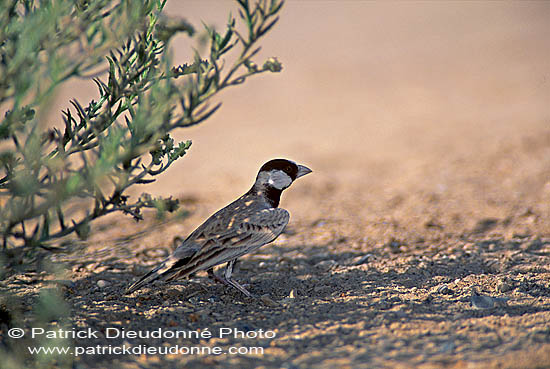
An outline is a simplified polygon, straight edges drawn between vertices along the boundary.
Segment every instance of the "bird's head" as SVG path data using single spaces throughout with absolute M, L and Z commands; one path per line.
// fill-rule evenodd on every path
M 260 169 L 257 176 L 255 184 L 256 187 L 266 187 L 281 191 L 289 187 L 296 179 L 312 172 L 312 170 L 305 166 L 297 164 L 295 162 L 285 159 L 274 159 L 265 163 Z

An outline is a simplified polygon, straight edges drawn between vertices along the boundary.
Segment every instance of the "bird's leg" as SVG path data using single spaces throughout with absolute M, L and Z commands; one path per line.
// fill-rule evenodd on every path
M 226 270 L 225 268 L 224 278 L 226 282 L 227 283 L 240 291 L 248 297 L 252 297 L 252 295 L 241 285 L 238 282 L 231 278 L 231 275 L 233 271 L 233 266 L 237 259 L 233 259 L 227 263 Z
M 219 283 L 223 283 L 223 284 L 227 285 L 227 283 L 224 278 L 220 277 L 214 273 L 214 268 L 207 269 L 208 277 Z
M 207 269 L 208 277 L 216 281 L 217 282 L 222 283 L 228 286 L 231 286 L 237 289 L 250 298 L 252 296 L 246 289 L 231 277 L 233 270 L 234 265 L 237 259 L 235 259 L 228 262 L 223 277 L 216 275 L 213 268 Z

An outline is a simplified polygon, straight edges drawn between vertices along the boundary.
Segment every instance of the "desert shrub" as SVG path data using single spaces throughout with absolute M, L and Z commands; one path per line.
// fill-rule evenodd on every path
M 174 130 L 202 123 L 218 110 L 220 103 L 212 104 L 213 99 L 220 90 L 243 83 L 250 76 L 266 72 L 279 72 L 282 67 L 275 57 L 258 64 L 253 60 L 260 49 L 257 42 L 276 24 L 282 4 L 280 0 L 264 0 L 251 4 L 246 0 L 237 0 L 238 17 L 230 16 L 223 33 L 207 26 L 201 26 L 207 36 L 207 52 L 200 56 L 198 51 L 188 64 L 172 66 L 169 50 L 171 38 L 179 32 L 193 39 L 200 33 L 184 19 L 167 18 L 162 13 L 166 0 L 133 1 L 129 0 L 63 0 L 55 1 L 8 0 L 0 2 L 0 109 L 3 113 L 0 129 L 0 231 L 4 260 L 37 248 L 51 249 L 59 238 L 74 233 L 83 239 L 89 234 L 91 221 L 112 212 L 122 212 L 140 220 L 142 208 L 152 207 L 161 212 L 175 210 L 178 202 L 172 199 L 153 198 L 146 194 L 132 200 L 127 194 L 128 188 L 153 181 L 188 151 L 191 141 L 175 142 L 170 135 Z M 84 78 L 97 86 L 98 98 L 85 103 L 72 99 L 59 122 L 46 122 L 49 106 L 58 88 L 73 78 Z M 68 210 L 76 205 L 86 211 L 74 214 Z

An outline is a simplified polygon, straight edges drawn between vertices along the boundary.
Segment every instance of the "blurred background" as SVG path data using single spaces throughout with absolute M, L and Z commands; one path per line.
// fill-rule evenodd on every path
M 242 85 L 225 91 L 218 99 L 223 102 L 222 108 L 202 125 L 177 132 L 175 138 L 193 140 L 192 150 L 156 183 L 139 189 L 158 195 L 182 195 L 193 193 L 210 198 L 221 206 L 244 192 L 251 184 L 260 165 L 273 157 L 285 157 L 310 166 L 315 174 L 303 179 L 305 191 L 296 190 L 292 196 L 307 196 L 309 190 L 317 191 L 322 199 L 338 195 L 327 208 L 335 209 L 341 201 L 362 210 L 366 204 L 376 211 L 376 199 L 399 202 L 404 193 L 427 193 L 461 203 L 471 201 L 473 212 L 480 211 L 486 216 L 500 216 L 499 203 L 517 199 L 516 204 L 550 199 L 550 25 L 550 2 L 384 2 L 339 0 L 335 1 L 287 1 L 278 24 L 262 42 L 263 48 L 257 59 L 258 65 L 271 56 L 277 56 L 285 68 L 280 74 L 267 74 L 249 79 Z M 224 30 L 229 12 L 237 13 L 233 1 L 168 1 L 167 14 L 182 16 L 200 30 L 200 20 L 220 31 Z M 187 37 L 174 40 L 174 64 L 192 61 L 192 44 Z M 67 90 L 59 97 L 63 107 L 71 96 L 95 96 L 92 83 L 82 83 L 92 89 Z

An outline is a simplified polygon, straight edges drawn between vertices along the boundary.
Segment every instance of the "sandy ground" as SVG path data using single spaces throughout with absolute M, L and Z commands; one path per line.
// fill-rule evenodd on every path
M 60 288 L 68 301 L 70 326 L 101 331 L 98 338 L 75 340 L 77 346 L 124 345 L 221 347 L 225 352 L 232 347 L 263 347 L 263 354 L 221 355 L 84 355 L 75 359 L 75 367 L 165 368 L 169 367 L 364 368 L 550 368 L 550 2 L 426 2 L 288 1 L 276 30 L 264 41 L 262 58 L 275 55 L 285 64 L 282 74 L 260 77 L 222 95 L 223 108 L 202 126 L 177 133 L 180 139 L 193 139 L 192 151 L 155 184 L 140 189 L 155 195 L 177 195 L 190 216 L 173 215 L 160 222 L 152 213 L 138 224 L 120 215 L 95 223 L 91 240 L 72 255 L 55 255 L 69 269 Z M 249 299 L 200 275 L 188 281 L 154 285 L 124 297 L 120 291 L 170 253 L 174 237 L 187 235 L 206 217 L 247 190 L 262 163 L 274 157 L 288 157 L 311 167 L 315 173 L 297 181 L 283 196 L 281 205 L 293 214 L 288 229 L 276 242 L 245 258 L 236 266 L 236 275 L 259 299 Z M 234 3 L 218 1 L 171 2 L 168 11 L 222 27 Z M 40 287 L 51 286 L 43 272 L 9 277 L 1 286 L 19 294 L 23 312 L 31 310 Z M 149 331 L 155 329 L 212 332 L 212 338 L 106 338 L 108 328 Z M 275 338 L 218 337 L 220 327 L 246 332 L 273 331 Z M 174 52 L 178 63 L 186 61 L 190 44 L 183 38 Z M 69 89 L 59 99 L 77 92 Z M 28 317 L 25 329 L 34 325 Z

